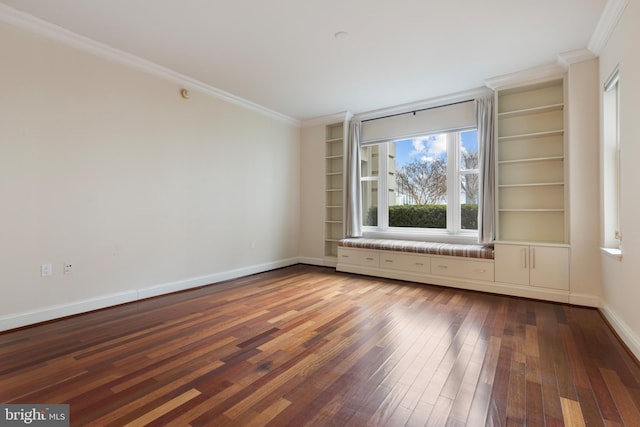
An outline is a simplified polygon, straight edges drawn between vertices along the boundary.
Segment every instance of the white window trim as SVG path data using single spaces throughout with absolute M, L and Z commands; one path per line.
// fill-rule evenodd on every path
M 388 144 L 399 139 L 366 144 L 362 146 L 378 145 L 378 175 L 374 177 L 363 177 L 360 181 L 378 181 L 378 226 L 363 226 L 363 236 L 368 238 L 385 239 L 415 240 L 467 244 L 475 244 L 478 240 L 478 230 L 465 230 L 461 228 L 460 199 L 461 177 L 466 174 L 479 173 L 479 169 L 461 170 L 460 165 L 460 133 L 476 129 L 475 127 L 463 128 L 438 132 L 433 132 L 415 137 L 447 133 L 447 181 L 448 187 L 458 189 L 458 191 L 447 191 L 447 229 L 435 229 L 392 227 L 388 227 L 388 198 L 389 194 L 387 181 L 389 177 L 388 164 Z
M 614 257 L 621 257 L 622 247 L 621 189 L 620 174 L 621 147 L 620 142 L 620 103 L 619 70 L 617 66 L 604 84 L 603 107 L 603 174 L 605 196 L 602 201 L 613 199 L 612 203 L 607 203 L 603 217 L 603 252 Z M 613 127 L 608 126 L 611 114 L 609 98 L 611 93 L 615 93 L 615 123 Z
M 623 257 L 621 249 L 609 248 L 601 248 L 601 252 L 605 255 L 609 257 L 613 258 L 619 261 L 621 261 Z

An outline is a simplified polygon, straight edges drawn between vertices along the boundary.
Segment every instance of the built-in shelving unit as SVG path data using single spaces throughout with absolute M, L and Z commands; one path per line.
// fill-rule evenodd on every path
M 330 257 L 337 257 L 338 241 L 344 237 L 344 209 L 345 197 L 344 190 L 345 184 L 344 127 L 343 122 L 326 126 L 325 153 L 325 222 L 324 255 Z
M 568 243 L 566 216 L 565 142 L 564 85 L 563 78 L 551 81 L 497 91 L 497 162 L 498 168 L 497 191 L 497 240 L 554 243 Z

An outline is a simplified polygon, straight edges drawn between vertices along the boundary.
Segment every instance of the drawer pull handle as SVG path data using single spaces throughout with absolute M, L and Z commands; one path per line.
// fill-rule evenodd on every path
M 486 269 L 475 269 L 475 272 L 480 273 L 482 273 L 486 272 Z
M 536 268 L 536 263 L 535 248 L 531 248 L 531 268 L 534 269 Z
M 393 260 L 387 259 L 383 260 L 387 263 L 393 263 Z
M 366 257 L 366 260 L 371 261 L 373 261 L 375 259 L 371 257 Z
M 416 262 L 415 265 L 418 266 L 424 266 L 424 263 L 418 262 Z
M 439 265 L 436 267 L 446 269 L 449 267 L 446 265 Z
M 349 258 L 349 255 L 341 255 L 342 258 Z

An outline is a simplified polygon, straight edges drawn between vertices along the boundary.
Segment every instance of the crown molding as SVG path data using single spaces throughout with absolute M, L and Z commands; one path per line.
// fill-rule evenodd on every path
M 167 80 L 172 82 L 201 92 L 268 117 L 297 127 L 302 126 L 299 120 L 252 102 L 160 65 L 78 34 L 56 25 L 45 21 L 0 3 L 0 22 L 4 22 L 10 25 L 36 33 L 81 50 Z
M 587 48 L 597 56 L 601 53 L 610 37 L 629 2 L 629 0 L 609 0 L 606 4 L 596 27 L 592 35 Z
M 571 65 L 596 58 L 596 55 L 587 48 L 583 49 L 575 50 L 558 54 L 558 63 L 566 69 Z
M 309 119 L 302 121 L 301 126 L 303 128 L 314 127 L 320 125 L 326 125 L 349 121 L 353 116 L 353 114 L 347 111 L 338 113 Z
M 564 67 L 557 63 L 549 64 L 512 73 L 494 77 L 485 80 L 485 85 L 493 90 L 506 88 L 506 87 L 532 83 L 560 77 L 565 73 Z
M 356 114 L 354 117 L 359 120 L 368 120 L 391 115 L 407 113 L 412 111 L 442 106 L 449 104 L 473 100 L 480 97 L 490 95 L 492 92 L 485 87 L 481 87 L 448 95 L 436 97 L 414 102 Z

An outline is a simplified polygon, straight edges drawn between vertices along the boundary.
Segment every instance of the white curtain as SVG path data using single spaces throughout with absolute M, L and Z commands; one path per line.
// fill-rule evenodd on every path
M 495 153 L 494 130 L 494 95 L 476 99 L 476 108 L 479 149 L 479 187 L 480 185 L 478 208 L 478 221 L 479 243 L 486 244 L 491 244 L 495 238 Z
M 346 160 L 346 227 L 345 231 L 347 237 L 362 237 L 362 212 L 360 159 L 360 140 L 361 122 L 353 118 L 349 124 L 349 128 L 347 141 Z

